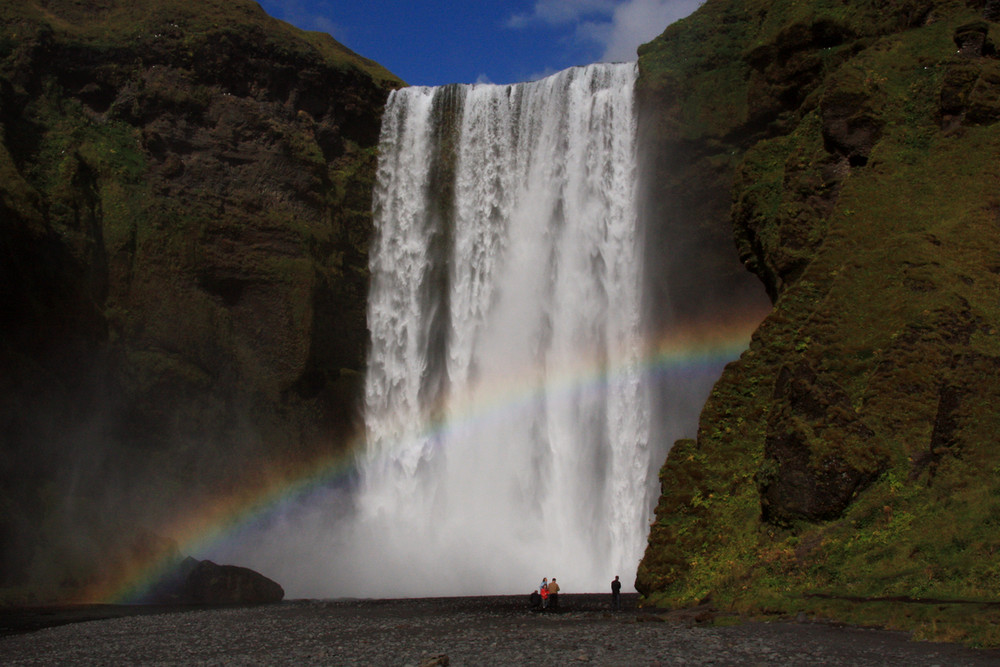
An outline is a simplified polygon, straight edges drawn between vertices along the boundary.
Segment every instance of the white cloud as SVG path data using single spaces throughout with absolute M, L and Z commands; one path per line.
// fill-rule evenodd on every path
M 297 0 L 261 0 L 260 5 L 270 15 L 305 30 L 327 32 L 342 42 L 347 33 L 342 26 L 332 21 L 328 16 L 337 13 L 330 8 L 330 2 L 321 2 Z
M 668 25 L 690 14 L 701 5 L 704 0 L 537 0 L 532 13 L 512 16 L 508 21 L 508 27 L 523 28 L 535 24 L 563 27 L 572 26 L 574 41 L 597 46 L 602 52 L 601 61 L 629 61 L 635 59 L 637 47 L 659 35 Z
M 507 26 L 515 28 L 520 28 L 536 23 L 551 25 L 562 25 L 574 23 L 588 16 L 599 15 L 610 15 L 615 10 L 616 0 L 537 0 L 531 13 L 514 15 L 508 20 Z
M 603 61 L 627 61 L 635 59 L 638 46 L 655 38 L 670 24 L 689 15 L 701 5 L 704 0 L 630 0 L 618 5 L 615 9 L 609 29 L 601 42 L 604 47 Z
M 340 26 L 324 16 L 314 16 L 308 21 L 302 23 L 309 26 L 309 29 L 322 32 L 326 32 L 338 39 L 342 39 L 346 33 Z

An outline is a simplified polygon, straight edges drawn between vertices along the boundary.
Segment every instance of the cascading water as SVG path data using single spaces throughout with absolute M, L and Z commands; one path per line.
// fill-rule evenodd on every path
M 540 81 L 510 86 L 483 85 L 401 89 L 391 95 L 384 118 L 374 207 L 377 236 L 373 249 L 369 321 L 372 337 L 366 388 L 367 447 L 360 462 L 361 481 L 351 542 L 354 562 L 340 579 L 342 595 L 437 595 L 527 592 L 544 576 L 556 576 L 574 591 L 604 590 L 615 574 L 630 583 L 642 553 L 652 499 L 650 433 L 650 391 L 642 372 L 641 257 L 636 205 L 635 115 L 633 111 L 634 63 L 573 68 Z

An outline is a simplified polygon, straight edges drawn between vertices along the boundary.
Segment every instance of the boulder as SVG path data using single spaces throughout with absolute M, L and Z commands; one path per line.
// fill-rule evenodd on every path
M 153 604 L 247 605 L 280 602 L 284 596 L 284 589 L 277 583 L 252 569 L 230 565 L 220 565 L 208 560 L 198 561 L 190 556 L 181 561 L 164 576 L 142 597 L 141 602 Z

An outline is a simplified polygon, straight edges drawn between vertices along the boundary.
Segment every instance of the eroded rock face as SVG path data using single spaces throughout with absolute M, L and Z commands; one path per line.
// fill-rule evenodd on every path
M 829 377 L 822 376 L 805 361 L 793 368 L 786 366 L 780 370 L 774 391 L 774 402 L 779 408 L 772 414 L 764 444 L 764 462 L 758 477 L 763 520 L 774 524 L 788 524 L 795 520 L 822 521 L 838 518 L 857 495 L 875 480 L 886 466 L 885 462 L 878 460 L 852 464 L 846 460 L 857 446 L 864 446 L 875 434 L 861 420 L 850 417 L 849 396 Z
M 964 125 L 988 125 L 1000 121 L 1000 63 L 997 59 L 996 48 L 989 38 L 989 22 L 977 21 L 957 27 L 953 39 L 958 49 L 958 58 L 948 64 L 940 94 L 940 111 L 942 130 L 952 134 Z
M 829 152 L 843 156 L 852 167 L 866 165 L 870 154 L 882 133 L 882 120 L 869 108 L 869 99 L 867 95 L 851 92 L 835 91 L 824 96 L 820 105 L 823 128 L 823 137 Z
M 995 443 L 1000 419 L 986 407 L 1000 399 L 1000 306 L 994 296 L 1000 285 L 1000 216 L 996 202 L 997 59 L 995 53 L 997 3 L 901 2 L 871 12 L 857 3 L 833 13 L 818 8 L 806 24 L 790 6 L 774 4 L 761 13 L 724 0 L 714 0 L 641 51 L 642 83 L 673 104 L 663 106 L 659 126 L 684 135 L 693 148 L 688 165 L 728 163 L 733 178 L 712 180 L 732 202 L 730 217 L 741 259 L 762 280 L 775 305 L 739 361 L 729 365 L 702 411 L 697 439 L 678 442 L 661 472 L 662 494 L 636 584 L 639 591 L 671 604 L 686 604 L 716 590 L 728 598 L 772 604 L 775 580 L 792 593 L 848 586 L 872 595 L 904 590 L 941 591 L 954 583 L 953 554 L 969 567 L 993 554 L 982 499 L 1000 492 L 993 472 L 1000 463 Z M 742 62 L 711 55 L 733 53 L 739 43 Z M 974 575 L 965 573 L 962 585 L 979 586 Z
M 11 581 L 48 566 L 30 562 L 31 545 L 61 540 L 63 522 L 87 530 L 111 506 L 153 526 L 182 490 L 186 502 L 251 483 L 348 445 L 357 426 L 359 388 L 366 344 L 367 247 L 371 233 L 371 191 L 382 106 L 398 79 L 329 39 L 307 35 L 269 17 L 253 2 L 209 0 L 199 4 L 27 2 L 0 9 L 0 121 L 2 125 L 0 238 L 6 259 L 0 263 L 0 291 L 3 301 L 0 390 L 9 398 L 0 405 L 3 459 L 0 529 L 17 539 L 0 539 L 0 572 Z M 93 488 L 81 497 L 62 499 L 60 489 Z M 62 514 L 45 530 L 35 513 Z M 96 530 L 85 541 L 104 542 L 106 531 Z
M 751 69 L 748 90 L 748 124 L 761 125 L 773 122 L 782 114 L 798 109 L 819 84 L 822 73 L 829 64 L 823 61 L 825 53 L 857 38 L 850 27 L 836 20 L 820 19 L 814 22 L 796 22 L 783 29 L 772 39 L 746 53 L 745 60 Z

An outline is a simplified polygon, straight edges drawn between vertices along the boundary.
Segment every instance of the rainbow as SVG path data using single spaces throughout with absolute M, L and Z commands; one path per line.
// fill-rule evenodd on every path
M 174 539 L 180 553 L 201 553 L 233 537 L 241 530 L 277 512 L 316 489 L 344 482 L 356 475 L 355 454 L 364 441 L 360 434 L 334 455 L 320 458 L 299 466 L 290 474 L 243 488 L 238 492 L 219 497 L 195 512 L 175 517 L 157 528 L 156 533 Z M 585 359 L 557 372 L 547 371 L 544 380 L 537 370 L 516 374 L 501 386 L 464 404 L 449 406 L 448 419 L 435 421 L 423 435 L 428 436 L 461 431 L 470 425 L 501 419 L 544 394 L 549 395 L 563 391 L 578 391 L 618 380 L 636 368 L 609 368 Z M 697 323 L 674 329 L 649 346 L 637 365 L 645 374 L 717 372 L 720 366 L 736 358 L 747 348 L 751 334 L 768 313 L 756 308 L 722 321 Z M 127 562 L 117 572 L 86 590 L 75 602 L 121 604 L 134 603 L 176 563 L 176 553 Z

